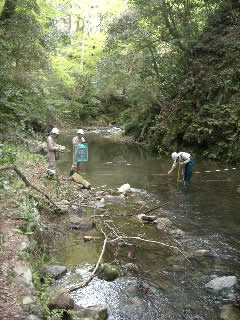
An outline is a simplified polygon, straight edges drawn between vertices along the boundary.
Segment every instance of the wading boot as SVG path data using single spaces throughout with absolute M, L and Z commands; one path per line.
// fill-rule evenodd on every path
M 72 176 L 74 174 L 74 170 L 72 168 L 70 171 L 70 174 L 68 175 Z

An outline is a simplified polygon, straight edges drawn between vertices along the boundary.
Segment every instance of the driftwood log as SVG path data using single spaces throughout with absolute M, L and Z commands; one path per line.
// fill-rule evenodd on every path
M 82 184 L 84 188 L 89 189 L 91 188 L 91 185 L 87 180 L 83 179 L 83 177 L 77 173 L 74 173 L 72 176 L 72 180 L 80 184 Z
M 17 174 L 23 181 L 25 183 L 26 187 L 30 187 L 38 192 L 46 198 L 48 203 L 52 205 L 54 205 L 53 206 L 57 212 L 60 212 L 61 210 L 53 200 L 44 192 L 35 186 L 31 183 L 30 182 L 22 172 L 14 165 L 9 165 L 5 166 L 0 166 L 0 171 L 3 171 L 14 170 Z
M 84 242 L 89 241 L 101 239 L 100 237 L 90 236 L 83 236 L 83 240 L 86 241 Z

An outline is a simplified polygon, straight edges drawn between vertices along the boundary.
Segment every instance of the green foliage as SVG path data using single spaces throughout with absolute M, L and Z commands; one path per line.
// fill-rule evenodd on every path
M 5 144 L 0 145 L 0 165 L 14 164 L 15 161 L 17 156 L 18 152 L 17 148 L 12 145 L 8 144 L 8 142 L 3 143 Z
M 37 202 L 32 198 L 30 199 L 26 197 L 26 198 L 24 202 L 20 204 L 20 208 L 19 217 L 24 221 L 24 225 L 23 226 L 22 225 L 20 230 L 24 232 L 26 234 L 32 234 L 32 232 L 37 230 L 41 228 L 40 221 L 40 216 L 39 212 L 37 208 Z
M 191 1 L 187 3 L 183 1 L 174 2 L 169 0 L 163 2 L 139 0 L 131 0 L 132 9 L 113 22 L 109 30 L 107 51 L 101 70 L 103 75 L 105 69 L 109 77 L 105 80 L 102 74 L 102 80 L 106 87 L 111 84 L 112 91 L 116 96 L 118 87 L 123 87 L 126 111 L 122 110 L 119 115 L 119 121 L 125 123 L 126 133 L 133 135 L 140 141 L 146 141 L 151 150 L 161 153 L 168 153 L 173 150 L 186 149 L 200 153 L 205 157 L 219 159 L 224 155 L 225 160 L 237 161 L 237 147 L 239 139 L 239 111 L 240 107 L 239 86 L 240 57 L 239 52 L 239 3 L 228 1 L 215 1 L 207 2 Z M 132 65 L 125 57 L 132 58 Z
M 235 162 L 238 156 L 234 146 L 238 144 L 239 125 L 237 120 L 239 107 L 240 71 L 239 58 L 239 3 L 233 0 L 189 1 L 181 0 L 177 1 L 167 0 L 161 1 L 129 0 L 130 7 L 118 13 L 115 6 L 121 4 L 121 9 L 126 8 L 124 0 L 107 1 L 104 8 L 91 6 L 89 2 L 71 2 L 71 7 L 67 1 L 19 0 L 7 20 L 3 16 L 0 26 L 0 75 L 2 80 L 0 86 L 0 122 L 20 126 L 24 132 L 44 132 L 45 128 L 64 121 L 74 126 L 79 122 L 90 123 L 99 121 L 124 124 L 127 134 L 133 134 L 138 140 L 147 142 L 151 150 L 163 153 L 173 148 L 189 148 L 199 150 L 205 157 L 218 158 L 224 153 Z

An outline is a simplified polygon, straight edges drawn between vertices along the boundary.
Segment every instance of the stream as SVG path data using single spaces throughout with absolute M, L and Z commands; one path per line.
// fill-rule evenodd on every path
M 115 189 L 126 183 L 130 184 L 133 191 L 126 199 L 107 201 L 100 208 L 82 208 L 82 215 L 88 217 L 99 212 L 109 214 L 111 222 L 124 234 L 161 242 L 170 246 L 177 246 L 181 251 L 172 250 L 168 247 L 146 242 L 136 242 L 137 246 L 115 248 L 108 245 L 103 257 L 103 263 L 117 261 L 122 265 L 132 263 L 137 266 L 137 271 L 110 282 L 94 278 L 87 287 L 77 290 L 71 294 L 76 304 L 86 307 L 97 304 L 107 304 L 110 320 L 178 320 L 182 319 L 209 320 L 220 319 L 221 307 L 227 303 L 223 300 L 230 297 L 237 291 L 233 288 L 216 293 L 206 291 L 205 284 L 216 277 L 233 275 L 240 279 L 240 216 L 239 211 L 240 195 L 237 191 L 239 186 L 239 168 L 215 162 L 200 160 L 197 154 L 191 184 L 185 188 L 181 182 L 177 182 L 177 169 L 170 176 L 166 175 L 172 164 L 171 158 L 161 158 L 148 152 L 143 147 L 114 141 L 109 138 L 109 134 L 120 129 L 113 129 L 85 132 L 89 150 L 88 162 L 81 164 L 81 174 L 94 188 Z M 55 239 L 57 250 L 54 257 L 58 263 L 66 266 L 69 271 L 59 282 L 63 286 L 73 285 L 80 279 L 88 279 L 90 272 L 88 265 L 96 264 L 102 249 L 103 239 L 84 243 L 80 231 L 70 231 L 63 239 Z M 141 224 L 136 216 L 160 205 L 164 206 L 150 213 L 169 219 L 175 227 L 175 233 L 158 230 L 153 224 Z M 72 152 L 62 154 L 57 166 L 64 175 L 69 175 L 72 161 Z M 59 142 L 71 150 L 72 135 L 60 137 Z M 97 229 L 92 229 L 85 234 L 99 236 Z M 206 254 L 197 254 L 198 250 L 205 250 Z

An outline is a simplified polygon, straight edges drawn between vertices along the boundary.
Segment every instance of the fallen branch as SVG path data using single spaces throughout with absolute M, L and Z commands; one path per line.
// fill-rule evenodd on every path
M 110 215 L 104 214 L 100 214 L 98 215 L 92 215 L 91 218 L 97 218 L 95 217 L 99 218 L 110 217 Z
M 170 202 L 167 202 L 154 208 L 145 212 L 146 213 L 142 213 L 145 215 L 149 213 L 162 207 L 169 203 Z
M 29 181 L 18 168 L 14 165 L 9 165 L 5 166 L 0 166 L 0 171 L 14 170 L 17 174 L 23 181 L 27 187 L 30 187 L 38 192 L 44 196 L 48 201 L 50 203 L 54 206 L 57 211 L 60 211 L 60 209 L 52 199 L 45 193 L 29 182 Z
M 83 179 L 83 178 L 80 174 L 76 173 L 75 172 L 72 176 L 72 180 L 78 183 L 78 184 L 82 184 L 84 188 L 89 189 L 91 189 L 91 185 L 87 180 Z
M 88 285 L 91 280 L 93 279 L 98 268 L 102 259 L 108 239 L 108 238 L 104 232 L 104 231 L 101 230 L 105 237 L 103 245 L 101 254 L 100 255 L 97 263 L 94 269 L 89 278 L 85 281 L 84 281 L 77 285 L 73 286 L 69 288 L 66 289 L 70 292 L 71 292 L 75 291 Z
M 130 239 L 143 241 L 144 242 L 158 244 L 162 246 L 168 247 L 169 248 L 174 249 L 180 252 L 185 258 L 189 263 L 190 261 L 186 256 L 178 247 L 165 244 L 161 242 L 153 240 L 149 240 L 143 239 L 139 237 L 134 237 L 120 236 L 116 238 L 109 241 L 110 242 L 115 242 L 121 240 L 126 240 Z
M 100 239 L 100 237 L 88 236 L 83 236 L 83 240 L 86 241 L 96 240 Z

